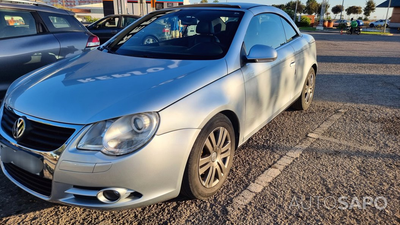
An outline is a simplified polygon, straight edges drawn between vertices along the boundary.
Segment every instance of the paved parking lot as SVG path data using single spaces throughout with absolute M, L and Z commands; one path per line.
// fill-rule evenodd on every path
M 178 199 L 138 209 L 119 211 L 101 211 L 51 204 L 32 196 L 17 188 L 0 173 L 0 224 L 123 224 L 181 224 L 185 223 L 202 224 L 268 224 L 272 223 L 285 224 L 340 224 L 344 223 L 373 224 L 400 224 L 400 44 L 400 36 L 340 35 L 336 33 L 312 33 L 317 41 L 319 67 L 316 90 L 315 101 L 309 110 L 304 112 L 287 110 L 266 126 L 237 151 L 231 174 L 222 191 L 207 201 Z M 279 163 L 280 159 L 286 159 L 287 164 Z

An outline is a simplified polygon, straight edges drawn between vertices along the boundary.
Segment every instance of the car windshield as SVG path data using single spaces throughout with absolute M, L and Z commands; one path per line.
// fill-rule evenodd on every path
M 191 9 L 181 10 L 163 11 L 150 14 L 134 25 L 130 27 L 128 31 L 116 38 L 109 46 L 109 51 L 115 54 L 125 55 L 139 57 L 177 59 L 217 59 L 223 57 L 228 50 L 244 12 L 237 11 L 219 10 Z

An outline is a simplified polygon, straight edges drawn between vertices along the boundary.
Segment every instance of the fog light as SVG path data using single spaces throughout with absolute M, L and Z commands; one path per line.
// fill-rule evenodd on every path
M 97 196 L 98 200 L 104 203 L 109 203 L 107 204 L 115 203 L 119 201 L 124 198 L 126 198 L 129 194 L 126 189 L 120 188 L 106 188 L 108 189 L 103 189 L 98 192 Z
M 108 200 L 114 202 L 119 200 L 121 196 L 122 195 L 118 194 L 120 193 L 114 190 L 108 190 L 103 192 L 103 196 Z

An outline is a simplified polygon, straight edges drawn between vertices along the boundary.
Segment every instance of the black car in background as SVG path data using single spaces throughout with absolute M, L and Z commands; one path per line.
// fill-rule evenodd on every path
M 102 44 L 112 37 L 127 26 L 137 20 L 141 16 L 131 15 L 125 15 L 121 14 L 123 15 L 109 15 L 87 26 L 90 32 L 91 32 L 99 37 L 100 39 L 101 44 Z
M 9 85 L 17 78 L 33 70 L 61 59 L 79 54 L 83 51 L 99 46 L 100 43 L 98 37 L 89 32 L 74 16 L 73 12 L 60 9 L 41 3 L 31 2 L 26 1 L 22 2 L 0 2 L 0 100 L 2 99 Z

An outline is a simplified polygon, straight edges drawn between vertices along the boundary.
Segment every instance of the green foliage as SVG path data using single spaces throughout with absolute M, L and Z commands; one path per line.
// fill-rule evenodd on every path
M 351 6 L 349 7 L 345 10 L 347 15 L 356 14 L 360 14 L 362 13 L 362 9 L 361 6 Z
M 316 0 L 307 0 L 306 6 L 305 8 L 305 12 L 310 15 L 311 15 L 315 13 L 317 13 L 317 11 L 319 7 L 319 5 Z
M 85 21 L 89 23 L 93 23 L 97 21 L 98 19 L 97 18 L 93 18 L 90 16 L 85 16 L 83 17 Z
M 296 25 L 299 27 L 309 27 L 311 24 L 311 19 L 305 16 L 302 16 L 300 22 L 296 22 Z
M 208 3 L 208 0 L 201 0 L 200 3 Z
M 218 0 L 214 0 L 213 3 L 219 3 L 219 1 Z
M 322 8 L 322 4 L 319 4 L 318 2 L 318 9 L 316 13 L 316 14 L 320 15 L 321 13 Z M 325 10 L 325 15 L 327 13 L 330 7 L 329 3 L 326 3 Z
M 282 10 L 284 11 L 288 14 L 290 18 L 293 18 L 294 16 L 294 10 L 289 9 L 286 8 Z
M 364 8 L 364 14 L 366 17 L 370 16 L 371 13 L 375 12 L 376 6 L 375 2 L 373 0 L 369 0 L 366 2 L 366 6 Z
M 336 19 L 337 14 L 341 13 L 343 10 L 343 6 L 341 5 L 338 5 L 334 6 L 331 10 L 332 12 L 335 16 Z
M 283 4 L 275 5 L 277 4 L 272 4 L 272 6 L 278 8 L 282 10 L 285 9 L 285 5 Z
M 296 10 L 296 3 L 297 1 L 291 1 L 287 3 L 284 7 L 286 9 L 290 9 L 294 11 Z M 297 8 L 297 13 L 303 13 L 306 7 L 306 6 L 299 1 L 298 0 Z

